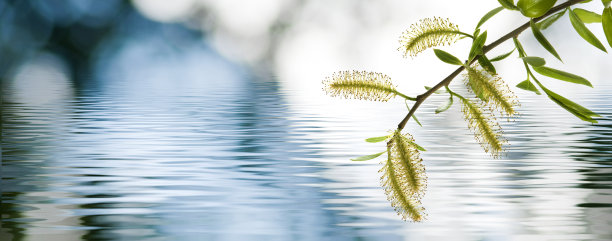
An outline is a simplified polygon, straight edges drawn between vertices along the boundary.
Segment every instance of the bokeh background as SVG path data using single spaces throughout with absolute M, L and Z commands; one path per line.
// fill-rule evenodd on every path
M 322 91 L 321 81 L 335 71 L 355 69 L 382 72 L 392 77 L 401 92 L 414 96 L 445 77 L 455 67 L 439 62 L 430 50 L 411 60 L 397 51 L 400 34 L 422 17 L 445 16 L 469 33 L 483 14 L 499 5 L 493 0 L 446 1 L 276 0 L 176 0 L 90 1 L 70 0 L 20 1 L 0 0 L 0 76 L 2 80 L 2 240 L 611 240 L 612 230 L 612 57 L 584 42 L 573 30 L 566 16 L 544 32 L 563 58 L 562 64 L 542 49 L 528 32 L 519 38 L 529 54 L 545 57 L 551 66 L 588 78 L 595 87 L 578 86 L 542 77 L 545 86 L 601 114 L 598 125 L 582 122 L 546 98 L 512 87 L 522 104 L 519 118 L 501 121 L 510 144 L 504 158 L 494 160 L 481 150 L 463 120 L 458 105 L 436 116 L 433 110 L 448 98 L 437 94 L 416 112 L 424 127 L 411 122 L 406 128 L 427 151 L 422 154 L 429 176 L 428 190 L 423 200 L 429 218 L 421 223 L 404 222 L 396 215 L 379 186 L 379 160 L 355 163 L 348 159 L 385 150 L 384 144 L 364 143 L 365 138 L 387 134 L 407 113 L 404 101 L 377 103 L 329 98 Z M 503 11 L 484 25 L 493 40 L 526 21 L 518 12 Z M 511 87 L 526 78 L 516 54 L 495 66 Z M 470 43 L 464 40 L 443 49 L 465 59 Z M 605 40 L 600 24 L 587 25 L 601 40 Z M 512 50 L 509 42 L 492 51 L 491 56 Z M 582 6 L 595 12 L 602 10 L 599 0 Z M 460 90 L 463 86 L 459 77 L 450 87 Z

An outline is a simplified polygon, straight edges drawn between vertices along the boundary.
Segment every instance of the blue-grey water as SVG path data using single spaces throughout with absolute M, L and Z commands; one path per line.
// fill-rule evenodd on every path
M 441 115 L 433 111 L 448 98 L 445 94 L 432 96 L 417 112 L 423 128 L 410 121 L 406 129 L 426 151 L 421 154 L 428 174 L 428 187 L 422 202 L 428 218 L 420 223 L 402 221 L 389 204 L 379 183 L 382 158 L 364 162 L 353 162 L 349 159 L 386 150 L 384 143 L 365 143 L 364 138 L 386 135 L 407 112 L 402 100 L 378 103 L 323 97 L 320 80 L 331 71 L 354 68 L 385 72 L 393 77 L 401 91 L 411 95 L 424 91 L 419 81 L 431 85 L 445 72 L 443 64 L 427 62 L 435 57 L 429 52 L 412 61 L 398 62 L 397 35 L 422 17 L 449 17 L 466 32 L 476 24 L 477 17 L 498 5 L 495 1 L 470 4 L 436 1 L 383 1 L 377 5 L 359 1 L 266 1 L 231 7 L 239 1 L 179 1 L 201 4 L 188 9 L 180 22 L 152 20 L 140 13 L 144 5 L 161 1 L 103 1 L 0 1 L 1 163 L 1 216 L 0 241 L 143 240 L 278 240 L 329 241 L 360 240 L 386 241 L 407 240 L 499 241 L 512 240 L 612 240 L 612 82 L 609 57 L 571 33 L 569 19 L 563 18 L 544 32 L 566 62 L 556 62 L 527 32 L 520 38 L 530 55 L 546 57 L 551 65 L 589 78 L 595 89 L 541 77 L 546 86 L 601 114 L 597 124 L 584 123 L 544 97 L 513 88 L 521 101 L 520 116 L 509 121 L 500 120 L 510 145 L 500 160 L 484 153 L 467 128 L 457 104 Z M 526 77 L 515 54 L 495 66 L 512 87 Z M 485 24 L 491 38 L 527 20 L 509 18 L 518 12 L 502 12 Z M 599 24 L 589 24 L 589 28 L 604 40 Z M 593 1 L 585 8 L 600 12 L 600 1 Z M 496 50 L 499 55 L 513 48 L 509 42 Z M 463 85 L 458 78 L 451 87 L 460 93 Z M 285 7 L 273 18 L 274 2 Z M 468 54 L 460 48 L 448 50 L 454 54 Z
M 379 186 L 379 160 L 351 163 L 350 158 L 384 150 L 384 144 L 369 144 L 361 141 L 368 137 L 383 135 L 406 113 L 401 102 L 366 104 L 361 101 L 313 99 L 298 90 L 284 88 L 274 76 L 252 77 L 231 64 L 213 61 L 189 76 L 179 74 L 190 71 L 189 67 L 174 66 L 167 58 L 162 61 L 173 74 L 164 75 L 163 66 L 151 64 L 142 70 L 125 70 L 111 64 L 113 74 L 92 74 L 90 81 L 77 85 L 69 81 L 45 58 L 18 72 L 12 80 L 2 83 L 2 240 L 608 240 L 612 239 L 612 86 L 601 84 L 596 88 L 572 93 L 573 98 L 602 115 L 598 124 L 583 123 L 543 97 L 521 92 L 521 117 L 502 124 L 510 144 L 507 155 L 500 159 L 492 159 L 480 149 L 462 120 L 458 105 L 443 114 L 434 115 L 433 111 L 447 96 L 436 96 L 418 112 L 424 127 L 410 124 L 407 128 L 428 151 L 423 154 L 430 182 L 423 202 L 428 214 L 427 220 L 421 223 L 404 222 L 396 215 Z M 333 105 L 363 105 L 360 111 L 335 112 Z M 198 57 L 196 63 L 208 60 Z

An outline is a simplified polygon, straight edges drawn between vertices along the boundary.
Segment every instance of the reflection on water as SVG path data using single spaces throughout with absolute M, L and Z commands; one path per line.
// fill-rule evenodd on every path
M 61 88 L 47 89 L 44 84 L 22 88 L 15 80 L 3 86 L 2 125 L 2 216 L 4 237 L 32 240 L 126 239 L 131 240 L 483 240 L 612 239 L 612 168 L 612 126 L 609 100 L 612 86 L 602 86 L 582 101 L 605 117 L 596 125 L 585 124 L 571 117 L 553 104 L 536 107 L 527 103 L 541 100 L 539 96 L 524 96 L 523 119 L 506 124 L 506 132 L 512 145 L 508 156 L 501 160 L 493 160 L 481 152 L 462 122 L 448 120 L 459 119 L 457 108 L 435 118 L 430 114 L 435 106 L 425 106 L 421 115 L 429 127 L 415 131 L 415 136 L 430 150 L 424 154 L 430 180 L 428 193 L 423 201 L 430 217 L 425 223 L 405 223 L 396 216 L 378 185 L 378 163 L 349 163 L 348 158 L 375 149 L 360 142 L 372 133 L 324 111 L 307 113 L 295 109 L 326 109 L 322 106 L 292 106 L 284 99 L 295 92 L 280 90 L 275 81 L 229 81 L 222 84 L 206 84 L 224 80 L 213 78 L 182 80 L 171 87 L 153 79 L 146 84 L 133 85 L 131 77 L 106 81 L 115 84 L 103 88 L 75 89 L 68 83 L 58 85 L 57 75 L 38 76 L 35 71 L 50 71 L 44 59 L 34 63 L 27 78 L 50 78 L 37 81 L 54 83 Z M 32 101 L 25 97 L 42 91 L 49 98 Z M 369 120 L 365 111 L 362 115 L 364 121 Z M 540 113 L 552 113 L 544 117 Z

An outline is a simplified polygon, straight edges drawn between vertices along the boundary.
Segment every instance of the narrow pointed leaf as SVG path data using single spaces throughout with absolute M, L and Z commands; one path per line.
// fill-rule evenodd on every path
M 575 13 L 570 9 L 569 13 L 570 19 L 570 21 L 572 25 L 576 31 L 581 37 L 592 45 L 596 47 L 605 52 L 607 52 L 604 46 L 603 45 L 596 37 L 585 25 Z
M 584 9 L 578 8 L 576 8 L 572 11 L 585 23 L 598 23 L 602 22 L 602 16 L 596 13 Z
M 383 152 L 363 156 L 352 159 L 350 160 L 353 161 L 365 161 L 373 159 L 377 157 L 378 157 L 386 152 L 387 151 L 383 151 Z
M 538 73 L 542 75 L 561 80 L 573 83 L 585 85 L 591 87 L 593 87 L 591 83 L 587 80 L 580 76 L 559 70 L 551 68 L 545 66 L 537 67 L 534 66 L 534 70 Z
M 603 10 L 602 17 L 602 23 L 603 29 L 609 45 L 612 47 L 612 7 L 607 7 Z
M 563 16 L 566 11 L 567 10 L 563 10 L 563 11 L 550 16 L 545 19 L 541 21 L 536 24 L 539 28 L 540 30 L 544 30 L 548 28 L 549 27 L 561 17 Z
M 526 54 L 524 50 L 522 45 L 520 44 L 519 40 L 515 37 L 514 36 L 513 41 L 514 43 L 516 48 L 517 48 L 519 54 L 519 58 L 520 56 L 521 58 L 526 56 Z
M 498 13 L 502 10 L 504 9 L 503 5 L 502 7 L 498 7 L 490 11 L 483 16 L 478 23 L 476 27 L 476 29 L 477 29 L 489 19 Z
M 413 118 L 418 125 L 422 127 L 422 125 L 416 116 L 416 115 L 413 114 L 412 118 Z M 410 111 L 410 108 L 407 101 L 405 101 L 405 104 L 408 111 Z
M 593 119 L 592 117 L 587 116 L 573 108 L 566 102 L 571 100 L 569 100 L 561 96 L 557 96 L 557 97 L 550 95 L 548 95 L 551 100 L 566 110 L 580 119 L 584 121 L 590 122 L 593 123 L 598 123 L 598 121 Z
M 435 110 L 436 115 L 437 114 L 447 110 L 452 106 L 453 102 L 453 100 L 452 95 L 451 95 L 445 104 L 442 105 Z
M 495 68 L 493 64 L 491 62 L 486 56 L 487 55 L 480 55 L 478 59 L 479 64 L 484 68 L 484 69 L 493 74 L 495 74 L 497 73 Z
M 560 57 L 554 48 L 550 43 L 545 37 L 534 22 L 531 19 L 530 23 L 533 34 L 537 41 L 549 52 L 554 56 L 561 61 L 562 61 Z
M 527 56 L 522 58 L 526 63 L 534 67 L 539 67 L 545 65 L 546 63 L 544 59 L 540 57 L 531 56 Z
M 416 115 L 413 114 L 412 118 L 413 118 L 418 125 L 422 127 L 422 125 L 416 116 Z
M 414 142 L 409 142 L 410 144 L 414 146 L 417 150 L 423 151 L 427 151 L 426 149 L 419 145 Z
M 582 120 L 593 123 L 598 123 L 597 120 L 594 120 L 593 117 L 599 117 L 601 116 L 584 107 L 560 95 L 559 95 L 552 91 L 542 86 L 541 86 L 544 91 L 548 96 L 552 100 L 560 106 L 567 110 L 567 111 L 571 113 Z
M 499 0 L 497 1 L 501 4 L 500 5 L 507 9 L 512 10 L 519 10 L 517 6 L 514 5 L 514 1 L 512 0 Z
M 520 0 L 517 2 L 517 6 L 522 14 L 525 16 L 532 18 L 540 17 L 541 16 L 547 12 L 553 7 L 556 2 L 556 0 Z
M 526 81 L 523 81 L 517 85 L 515 86 L 517 87 L 524 90 L 531 91 L 539 95 L 541 95 L 540 91 L 528 80 L 524 80 Z
M 476 38 L 473 42 L 472 45 L 469 55 L 469 60 L 471 60 L 477 55 L 482 53 L 482 49 L 486 41 L 487 35 L 487 31 L 485 31 L 477 37 Z
M 491 59 L 489 60 L 492 62 L 499 61 L 504 59 L 511 55 L 516 48 L 515 48 L 510 51 L 504 54 L 502 54 Z
M 434 49 L 434 52 L 437 57 L 443 62 L 455 65 L 462 65 L 463 63 L 456 57 L 449 53 L 439 49 Z
M 365 141 L 371 143 L 375 143 L 379 142 L 384 141 L 390 137 L 390 135 L 386 135 L 388 136 L 373 137 L 365 139 Z

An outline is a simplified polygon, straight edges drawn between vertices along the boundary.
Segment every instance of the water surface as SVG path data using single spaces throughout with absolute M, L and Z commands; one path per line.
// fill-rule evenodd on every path
M 411 123 L 407 128 L 428 151 L 423 154 L 429 178 L 428 190 L 423 201 L 429 217 L 424 223 L 403 222 L 393 211 L 379 186 L 379 160 L 357 163 L 348 159 L 384 150 L 384 144 L 365 144 L 364 138 L 385 134 L 404 114 L 403 103 L 379 104 L 327 99 L 297 102 L 291 98 L 310 99 L 298 90 L 283 89 L 273 77 L 250 79 L 240 76 L 233 80 L 217 76 L 169 81 L 165 79 L 144 81 L 132 76 L 106 76 L 107 80 L 78 88 L 57 76 L 32 74 L 38 85 L 24 85 L 6 82 L 2 90 L 2 229 L 6 240 L 176 240 L 601 240 L 612 239 L 612 84 L 573 94 L 580 102 L 604 116 L 594 125 L 580 121 L 543 97 L 522 93 L 521 118 L 503 123 L 510 145 L 508 154 L 501 159 L 493 159 L 483 153 L 462 120 L 458 105 L 440 116 L 431 113 L 445 96 L 432 97 L 435 101 L 422 107 L 419 116 L 426 125 L 422 128 Z

